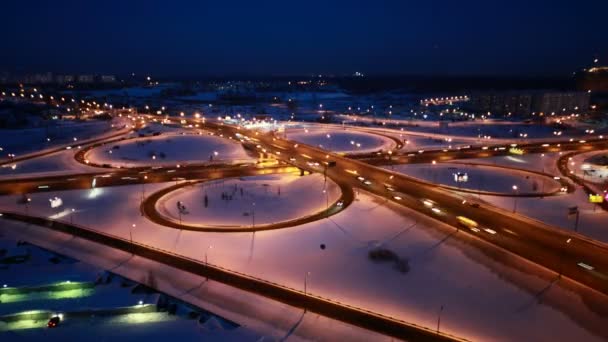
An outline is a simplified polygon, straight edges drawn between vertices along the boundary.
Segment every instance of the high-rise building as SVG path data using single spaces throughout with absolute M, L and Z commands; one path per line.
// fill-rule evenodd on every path
M 506 92 L 480 93 L 472 94 L 471 100 L 468 104 L 469 109 L 481 113 L 489 113 L 501 115 L 517 115 L 526 116 L 535 113 L 542 113 L 546 115 L 564 113 L 574 113 L 583 112 L 589 109 L 589 93 L 582 91 L 568 91 L 564 92 L 554 91 L 508 91 Z

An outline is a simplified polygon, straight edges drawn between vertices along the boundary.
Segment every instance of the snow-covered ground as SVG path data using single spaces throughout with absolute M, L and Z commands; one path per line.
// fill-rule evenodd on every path
M 114 309 L 128 307 L 141 308 L 140 303 L 144 305 L 156 305 L 159 298 L 159 293 L 136 290 L 137 283 L 109 273 L 92 265 L 29 244 L 17 243 L 22 238 L 12 234 L 3 221 L 0 230 L 0 245 L 2 264 L 0 271 L 3 286 L 18 287 L 40 286 L 67 282 L 85 282 L 90 284 L 99 280 L 95 286 L 65 291 L 45 291 L 14 295 L 0 295 L 0 316 L 20 313 L 35 310 L 49 310 L 49 319 L 52 312 L 61 313 L 62 319 L 58 328 L 50 329 L 46 327 L 47 320 L 22 320 L 15 322 L 0 321 L 0 338 L 12 341 L 31 341 L 44 339 L 59 340 L 82 340 L 94 335 L 97 339 L 115 339 L 128 341 L 157 339 L 162 336 L 177 338 L 181 340 L 254 340 L 260 338 L 260 334 L 214 315 L 204 316 L 204 320 L 188 319 L 187 315 L 192 309 L 179 304 L 176 314 L 172 315 L 167 312 L 157 312 L 118 314 L 107 316 L 77 316 L 69 313 L 84 310 Z M 6 260 L 20 256 L 26 256 L 26 261 L 13 263 Z
M 447 121 L 439 121 L 431 118 L 427 119 L 422 119 L 423 114 L 417 118 L 414 116 L 409 119 L 377 118 L 357 116 L 343 115 L 342 118 L 348 122 L 360 122 L 374 123 L 384 126 L 389 125 L 406 127 L 406 130 L 432 134 L 442 134 L 457 137 L 480 137 L 489 136 L 495 139 L 522 139 L 553 138 L 555 131 L 562 131 L 562 136 L 566 135 L 583 135 L 582 130 L 572 128 L 567 130 L 557 129 L 550 125 L 527 123 L 519 121 L 483 120 L 467 121 L 459 121 L 453 122 Z
M 458 160 L 453 160 L 456 162 L 485 164 L 510 167 L 547 173 L 556 176 L 560 176 L 560 173 L 557 167 L 557 161 L 561 154 L 559 153 L 544 153 L 542 154 L 534 154 L 516 155 L 500 156 L 484 158 L 474 158 Z
M 37 176 L 42 175 L 46 176 L 72 174 L 90 172 L 100 172 L 99 168 L 90 167 L 80 163 L 73 158 L 77 150 L 73 149 L 71 150 L 64 150 L 44 156 L 4 165 L 0 166 L 0 179 L 13 179 Z
M 591 158 L 604 156 L 608 156 L 608 151 L 605 150 L 601 151 L 596 151 L 588 152 L 574 155 L 570 161 L 569 169 L 575 173 L 575 175 L 587 181 L 599 184 L 608 182 L 608 166 L 604 165 L 598 165 L 593 163 L 593 160 L 588 160 Z
M 59 121 L 55 123 L 51 123 L 48 128 L 44 127 L 40 127 L 23 129 L 0 129 L 0 143 L 2 159 L 9 153 L 14 154 L 18 157 L 22 155 L 66 144 L 75 144 L 79 141 L 102 136 L 122 129 L 126 122 L 120 118 L 109 121 L 87 121 L 83 122 L 71 121 Z M 49 137 L 50 141 L 46 139 Z
M 519 213 L 549 224 L 568 230 L 574 230 L 574 219 L 567 216 L 568 207 L 578 206 L 580 210 L 580 217 L 578 230 L 582 234 L 601 241 L 608 242 L 608 213 L 590 203 L 587 194 L 578 186 L 574 193 L 541 198 L 518 198 L 517 203 L 517 209 Z M 499 165 L 545 172 L 558 177 L 562 175 L 557 168 L 557 159 L 562 155 L 558 153 L 547 153 L 545 154 L 528 154 L 520 156 L 505 156 L 485 158 L 459 160 L 463 162 L 485 163 L 492 165 Z M 479 198 L 511 211 L 515 204 L 513 198 L 509 198 L 490 196 L 483 196 Z
M 437 133 L 442 133 L 455 136 L 478 137 L 489 136 L 493 138 L 508 139 L 522 139 L 522 141 L 526 139 L 547 138 L 555 137 L 553 133 L 556 129 L 550 125 L 530 124 L 519 122 L 491 123 L 483 124 L 473 122 L 464 122 L 456 124 L 450 122 L 446 128 L 439 128 L 439 123 L 434 127 L 427 127 L 423 126 L 415 127 L 408 127 L 408 129 L 424 132 Z M 573 133 L 578 133 L 573 130 Z
M 334 152 L 353 153 L 364 153 L 382 150 L 390 150 L 396 148 L 396 143 L 389 138 L 383 136 L 350 129 L 337 128 L 318 128 L 288 129 L 286 134 L 288 139 L 329 150 Z
M 93 149 L 86 154 L 86 158 L 90 161 L 99 164 L 107 164 L 117 167 L 132 167 L 152 165 L 173 165 L 181 163 L 233 162 L 245 162 L 255 160 L 250 157 L 239 143 L 213 135 L 205 134 L 191 134 L 166 133 L 157 136 L 133 139 L 104 145 Z
M 575 218 L 568 216 L 568 208 L 575 206 L 579 207 L 579 217 L 578 232 L 591 238 L 599 240 L 608 243 L 608 212 L 607 212 L 588 201 L 588 196 L 581 187 L 577 187 L 575 193 L 541 198 L 518 198 L 516 204 L 514 198 L 510 198 L 480 195 L 480 199 L 509 210 L 516 206 L 518 213 L 563 229 L 569 231 L 573 231 L 575 227 Z
M 324 210 L 338 199 L 341 193 L 339 187 L 329 179 L 324 184 L 323 175 L 315 174 L 304 176 L 298 174 L 267 175 L 198 183 L 192 186 L 181 188 L 162 197 L 157 204 L 157 210 L 176 221 L 181 218 L 181 223 L 209 226 L 249 226 L 276 223 L 311 215 Z M 177 205 L 178 200 L 186 209 L 178 210 Z
M 301 290 L 306 276 L 310 293 L 374 311 L 432 328 L 436 326 L 438 313 L 441 307 L 441 330 L 473 340 L 492 340 L 505 341 L 522 340 L 547 341 L 555 339 L 595 341 L 607 337 L 605 328 L 608 318 L 593 311 L 579 296 L 560 281 L 552 283 L 556 276 L 517 257 L 497 251 L 492 247 L 467 235 L 455 239 L 453 229 L 424 216 L 362 192 L 352 206 L 330 218 L 287 229 L 253 233 L 204 233 L 171 229 L 151 223 L 139 213 L 140 185 L 33 194 L 29 213 L 70 220 L 70 208 L 75 208 L 74 222 L 127 239 L 132 231 L 133 240 L 201 260 L 208 254 L 208 262 Z M 382 247 L 394 252 L 400 263 L 410 266 L 408 271 L 392 262 L 378 263 L 370 261 L 369 252 Z M 23 207 L 17 209 L 16 196 L 0 197 L 0 208 L 24 211 Z M 49 195 L 63 198 L 64 208 L 52 209 L 48 203 Z M 504 256 L 497 259 L 487 257 L 483 250 L 491 250 Z M 146 194 L 168 184 L 148 184 Z M 605 310 L 608 306 L 605 300 L 594 300 L 594 305 Z M 62 245 L 69 245 L 70 237 L 66 236 Z M 246 306 L 253 314 L 258 308 Z M 88 254 L 95 253 L 90 247 L 85 249 Z M 218 302 L 217 307 L 231 304 Z M 105 253 L 100 259 L 111 257 Z
M 99 319 L 99 327 L 89 325 L 85 332 L 89 335 L 94 333 L 98 336 L 110 336 L 114 339 L 139 340 L 142 333 L 146 337 L 150 336 L 142 330 L 148 331 L 154 337 L 173 332 L 173 328 L 178 329 L 171 337 L 183 340 L 203 340 L 207 341 L 280 340 L 299 341 L 322 340 L 375 341 L 390 341 L 388 337 L 384 336 L 290 306 L 198 276 L 120 251 L 43 228 L 14 222 L 0 221 L 0 234 L 35 242 L 40 245 L 86 261 L 93 265 L 107 269 L 115 273 L 154 287 L 174 297 L 192 304 L 237 323 L 241 327 L 224 329 L 221 320 L 213 318 L 202 324 L 189 320 L 189 324 L 174 324 L 164 325 L 157 317 L 137 317 L 134 323 L 156 323 L 154 324 L 122 325 L 110 325 Z M 37 336 L 38 331 L 28 330 L 12 334 L 19 337 L 21 333 Z M 80 334 L 82 325 L 70 324 L 70 331 L 74 330 Z M 112 329 L 123 334 L 116 336 L 105 329 Z M 137 296 L 137 300 L 147 299 Z M 52 332 L 62 336 L 62 332 Z M 47 267 L 40 267 L 41 271 Z
M 392 169 L 398 172 L 430 182 L 479 191 L 496 192 L 508 194 L 514 194 L 513 185 L 517 186 L 518 193 L 544 193 L 557 191 L 561 188 L 560 183 L 551 178 L 532 173 L 515 170 L 509 170 L 491 166 L 477 165 L 469 165 L 457 163 L 440 163 L 436 164 L 404 164 L 384 167 L 387 169 Z M 456 181 L 458 173 L 463 181 L 459 182 Z M 464 180 L 466 174 L 466 182 Z

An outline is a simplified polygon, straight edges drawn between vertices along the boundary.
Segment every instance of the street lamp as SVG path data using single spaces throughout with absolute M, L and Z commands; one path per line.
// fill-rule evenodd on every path
M 145 197 L 145 182 L 147 179 L 148 178 L 147 175 L 144 175 L 142 182 L 141 195 L 141 199 L 140 206 L 142 205 Z M 143 217 L 143 210 L 141 214 Z
M 73 216 L 75 212 L 75 210 L 73 207 L 71 210 L 70 220 L 70 224 L 73 224 Z
M 310 275 L 311 275 L 311 272 L 307 272 L 305 273 L 304 284 L 304 293 L 306 297 L 307 295 L 307 288 L 308 280 L 307 280 Z
M 205 266 L 209 267 L 208 266 L 208 253 L 209 249 L 212 249 L 213 247 L 213 245 L 209 245 L 207 249 L 205 251 Z M 208 280 L 208 274 L 206 277 L 206 280 Z
M 329 207 L 328 194 L 328 190 L 326 186 L 325 186 L 322 192 L 325 194 L 326 200 L 326 219 L 329 215 Z
M 559 273 L 558 277 L 562 278 L 561 277 L 563 273 L 563 260 L 566 248 L 571 243 L 572 239 L 573 238 L 568 238 L 562 248 L 562 250 L 560 256 L 560 264 Z
M 252 216 L 252 229 L 255 228 L 255 202 L 252 202 L 252 210 L 251 208 Z
M 132 234 L 132 229 L 136 227 L 136 224 L 132 224 L 129 231 L 130 237 L 130 241 L 132 252 L 133 255 L 134 253 L 134 249 Z
M 517 205 L 518 191 L 518 187 L 517 185 L 513 185 L 512 188 L 515 193 L 514 200 L 513 213 L 516 213 Z
M 444 308 L 444 307 L 442 304 L 438 313 L 437 328 L 437 334 L 439 334 L 440 330 L 440 325 L 441 315 Z

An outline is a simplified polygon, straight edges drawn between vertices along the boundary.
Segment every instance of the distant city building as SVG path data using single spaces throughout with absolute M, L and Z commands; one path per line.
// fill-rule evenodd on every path
M 83 74 L 77 76 L 77 81 L 80 83 L 92 83 L 96 80 L 95 79 L 93 75 Z
M 72 75 L 56 75 L 55 78 L 56 83 L 61 84 L 73 83 L 75 79 L 76 78 Z
M 51 72 L 22 75 L 12 75 L 6 72 L 0 73 L 0 83 L 10 83 L 10 82 L 26 84 L 56 84 L 63 85 L 75 83 L 81 83 L 92 84 L 101 83 L 105 84 L 116 83 L 117 79 L 115 75 L 104 75 L 96 76 L 92 74 L 82 74 L 78 75 L 64 74 L 57 74 L 55 75 Z
M 487 93 L 478 93 L 472 95 L 468 107 L 472 110 L 481 113 L 489 113 L 501 115 L 530 115 L 534 113 L 542 113 L 548 115 L 555 113 L 575 113 L 585 111 L 589 109 L 589 93 L 581 91 L 564 92 L 552 91 L 526 91 L 522 92 L 511 91 L 509 92 Z
M 574 113 L 588 111 L 590 104 L 590 95 L 586 92 L 548 92 L 544 93 L 540 93 L 533 97 L 533 105 L 532 112 L 549 114 L 552 113 Z
M 113 75 L 101 75 L 100 77 L 100 81 L 103 83 L 115 83 L 116 81 L 116 77 Z
M 53 81 L 53 75 L 50 71 L 45 73 L 40 73 L 27 75 L 23 78 L 22 82 L 28 84 L 41 84 L 52 83 Z

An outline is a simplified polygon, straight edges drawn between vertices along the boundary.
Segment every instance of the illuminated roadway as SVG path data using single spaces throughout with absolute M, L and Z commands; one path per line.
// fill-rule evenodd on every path
M 459 195 L 446 191 L 438 186 L 333 153 L 310 146 L 276 137 L 270 133 L 258 133 L 226 124 L 208 122 L 205 128 L 220 131 L 225 135 L 240 133 L 253 139 L 268 151 L 272 150 L 275 154 L 276 158 L 307 169 L 312 169 L 306 162 L 313 161 L 321 163 L 328 161 L 336 162 L 336 166 L 327 168 L 327 177 L 340 180 L 416 210 L 453 226 L 459 233 L 475 235 L 496 245 L 608 295 L 608 245 L 588 238 L 576 233 L 564 231 L 558 228 L 485 204 L 481 207 L 471 206 Z M 504 150 L 467 150 L 452 152 L 450 156 L 454 158 L 490 156 L 504 154 Z M 560 149 L 587 149 L 608 144 L 605 139 L 586 143 L 574 142 L 560 143 Z M 543 146 L 544 144 L 518 145 L 530 153 L 551 152 L 558 146 Z M 482 230 L 476 232 L 459 224 L 455 216 L 464 216 L 477 222 Z M 420 158 L 438 158 L 442 151 L 427 155 L 421 154 Z M 360 176 L 370 181 L 372 185 L 366 185 L 356 178 L 355 172 Z M 323 172 L 325 168 L 320 164 L 314 171 Z M 385 184 L 395 190 L 389 192 Z
M 355 188 L 360 188 L 428 215 L 453 226 L 457 234 L 471 234 L 476 236 L 599 291 L 608 295 L 608 246 L 578 234 L 564 231 L 537 221 L 488 205 L 472 206 L 459 195 L 447 191 L 433 184 L 379 168 L 364 162 L 277 137 L 269 133 L 260 133 L 221 123 L 208 122 L 203 128 L 220 132 L 227 137 L 239 133 L 252 139 L 246 144 L 259 145 L 280 160 L 308 170 L 324 173 L 334 181 Z M 171 180 L 220 178 L 231 175 L 221 169 L 203 170 L 202 166 L 189 166 L 179 169 L 157 169 L 147 168 L 81 175 L 52 177 L 26 180 L 0 182 L 0 194 L 58 190 L 70 188 L 90 188 L 93 177 L 102 186 Z M 507 154 L 508 145 L 505 149 L 493 146 L 486 149 L 472 148 L 449 151 L 429 151 L 411 156 L 404 155 L 392 156 L 392 162 L 425 162 L 467 158 L 476 158 Z M 551 145 L 537 143 L 517 145 L 528 153 L 543 153 L 567 150 L 588 150 L 608 147 L 608 141 L 599 140 L 555 143 Z M 475 231 L 459 224 L 455 216 L 464 216 L 477 222 L 482 230 Z M 369 155 L 366 161 L 376 164 L 387 161 L 388 156 Z M 335 166 L 325 168 L 325 162 L 335 162 Z M 248 169 L 244 167 L 240 172 L 261 172 Z M 358 175 L 371 183 L 366 184 L 359 180 Z M 319 162 L 318 167 L 307 162 Z M 279 294 L 267 294 L 274 298 Z M 106 179 L 121 176 L 111 181 Z
M 472 234 L 534 262 L 604 293 L 608 295 L 608 246 L 579 234 L 562 230 L 490 205 L 472 206 L 459 195 L 445 190 L 439 186 L 320 149 L 280 138 L 268 133 L 258 133 L 239 127 L 208 121 L 203 127 L 227 136 L 234 136 L 238 133 L 257 140 L 249 140 L 250 145 L 262 145 L 278 159 L 310 171 L 325 172 L 323 161 L 335 161 L 337 166 L 327 168 L 327 176 L 339 184 L 347 184 L 354 188 L 360 188 L 403 205 L 451 225 L 460 233 Z M 429 151 L 411 156 L 393 156 L 395 162 L 423 162 L 427 161 L 485 157 L 508 154 L 507 148 L 501 150 L 497 145 L 486 149 L 472 148 L 450 151 Z M 593 148 L 607 148 L 607 140 L 598 139 L 582 143 L 578 141 L 549 144 L 526 144 L 517 146 L 529 153 L 556 152 L 564 149 L 589 150 Z M 208 178 L 206 174 L 201 174 L 201 166 L 186 166 L 169 174 L 169 170 L 157 170 L 148 176 L 161 175 L 164 180 Z M 459 224 L 455 216 L 464 216 L 477 222 L 481 231 L 474 231 Z M 125 179 L 113 181 L 128 184 L 137 183 L 136 177 L 142 177 L 148 171 L 134 170 L 131 175 L 124 174 Z M 34 184 L 27 185 L 22 181 L 17 185 L 5 184 L 5 192 L 23 192 L 22 186 L 35 191 Z M 65 177 L 53 184 L 49 178 L 51 189 L 60 190 L 70 178 Z M 92 176 L 82 176 L 81 188 L 90 187 Z M 376 163 L 388 161 L 386 156 L 377 156 L 365 161 Z M 358 180 L 357 176 L 363 177 L 372 183 L 367 185 Z M 308 166 L 309 162 L 320 162 L 319 166 Z M 214 179 L 223 175 L 217 173 Z

